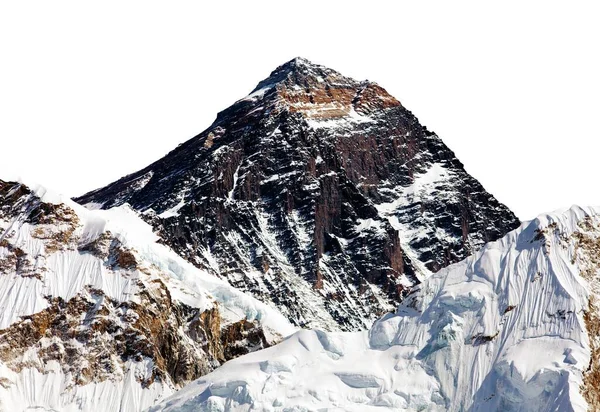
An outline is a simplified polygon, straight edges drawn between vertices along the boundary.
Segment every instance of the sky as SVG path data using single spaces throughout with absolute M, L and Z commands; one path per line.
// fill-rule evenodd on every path
M 600 190 L 597 185 L 600 141 L 600 2 L 511 1 L 499 2 L 461 1 L 306 1 L 301 2 L 249 1 L 190 2 L 110 1 L 96 2 L 64 1 L 0 2 L 0 180 L 21 177 L 75 197 L 142 168 L 208 127 L 219 112 L 250 92 L 258 82 L 279 65 L 299 55 L 356 79 L 376 81 L 402 102 L 427 127 L 437 133 L 483 186 L 524 220 L 571 204 L 600 205 Z

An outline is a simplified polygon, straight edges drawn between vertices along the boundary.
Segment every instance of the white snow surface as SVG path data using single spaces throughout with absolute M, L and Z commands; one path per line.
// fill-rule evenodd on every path
M 189 385 L 150 410 L 161 411 L 374 411 L 392 410 L 415 411 L 586 411 L 587 405 L 580 392 L 583 374 L 590 361 L 589 339 L 583 318 L 592 287 L 581 275 L 582 265 L 572 234 L 581 230 L 580 222 L 587 217 L 600 224 L 599 208 L 574 207 L 548 214 L 526 223 L 499 240 L 488 244 L 476 254 L 429 277 L 392 313 L 380 318 L 368 332 L 328 333 L 317 330 L 302 330 L 273 347 L 235 359 Z
M 134 211 L 126 205 L 108 210 L 89 210 L 60 195 L 48 191 L 40 186 L 29 186 L 44 202 L 56 204 L 64 203 L 76 212 L 80 222 L 76 233 L 82 244 L 88 243 L 107 231 L 117 238 L 125 248 L 131 249 L 144 273 L 138 270 L 112 270 L 106 266 L 101 258 L 74 250 L 45 251 L 43 241 L 32 236 L 32 226 L 18 219 L 0 220 L 0 241 L 10 233 L 10 242 L 41 262 L 45 268 L 40 278 L 5 275 L 0 276 L 0 329 L 7 328 L 22 316 L 34 314 L 50 306 L 44 296 L 60 297 L 67 300 L 85 291 L 86 287 L 102 290 L 107 296 L 117 301 L 136 300 L 137 281 L 149 282 L 158 277 L 163 281 L 174 299 L 193 307 L 205 310 L 213 307 L 217 302 L 224 324 L 245 318 L 251 321 L 257 320 L 263 327 L 267 336 L 287 336 L 297 330 L 277 310 L 236 289 L 225 282 L 195 267 L 164 245 L 157 243 L 158 238 L 147 223 L 140 219 Z M 148 407 L 175 389 L 166 384 L 154 382 L 147 389 L 141 386 L 138 377 L 146 375 L 151 368 L 145 360 L 141 362 L 128 362 L 125 376 L 83 386 L 73 385 L 70 376 L 66 376 L 58 365 L 44 365 L 45 370 L 43 374 L 35 367 L 25 368 L 18 373 L 11 370 L 3 363 L 0 355 L 0 411 L 40 410 L 45 411 L 138 411 Z M 8 250 L 0 246 L 0 260 Z

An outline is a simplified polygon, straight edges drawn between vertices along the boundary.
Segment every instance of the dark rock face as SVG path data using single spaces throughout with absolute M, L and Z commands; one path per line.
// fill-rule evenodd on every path
M 107 209 L 127 202 L 153 224 L 165 243 L 194 264 L 227 279 L 233 285 L 277 306 L 296 325 L 329 329 L 353 330 L 363 328 L 384 312 L 392 309 L 409 289 L 427 274 L 464 258 L 486 242 L 497 239 L 518 226 L 519 220 L 468 174 L 452 152 L 393 97 L 375 83 L 355 81 L 336 72 L 299 58 L 280 66 L 249 95 L 222 112 L 210 128 L 181 145 L 161 159 L 142 170 L 74 200 L 80 203 Z

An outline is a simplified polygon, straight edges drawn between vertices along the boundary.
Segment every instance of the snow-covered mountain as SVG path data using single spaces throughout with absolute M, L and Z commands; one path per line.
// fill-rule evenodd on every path
M 151 227 L 127 206 L 106 210 L 90 211 L 71 201 L 50 193 L 40 187 L 30 188 L 21 183 L 0 181 L 0 411 L 140 411 L 189 382 L 209 372 L 226 360 L 275 343 L 296 329 L 276 310 L 237 290 L 224 281 L 197 268 L 157 241 Z
M 279 67 L 250 94 L 220 113 L 212 126 L 146 168 L 75 200 L 91 208 L 108 208 L 128 203 L 145 217 L 167 245 L 196 266 L 227 280 L 231 285 L 277 307 L 294 325 L 332 330 L 360 330 L 370 326 L 376 318 L 395 308 L 405 294 L 428 274 L 466 257 L 488 241 L 497 239 L 519 225 L 517 218 L 466 172 L 460 162 L 435 134 L 427 130 L 402 104 L 374 82 L 354 80 L 299 57 Z
M 600 209 L 572 207 L 525 223 L 498 241 L 489 243 L 476 254 L 433 275 L 412 291 L 395 312 L 379 319 L 370 330 L 362 332 L 330 333 L 314 330 L 299 331 L 276 346 L 238 358 L 188 386 L 151 411 L 321 411 L 372 411 L 395 410 L 422 411 L 569 411 L 600 410 L 598 378 L 600 371 L 600 314 L 598 304 L 600 272 Z
M 37 187 L 0 180 L 0 411 L 124 411 L 359 411 L 579 411 L 600 409 L 600 272 L 600 209 L 572 207 L 522 224 L 475 180 L 437 136 L 426 129 L 397 100 L 373 82 L 357 81 L 299 58 L 280 66 L 250 94 L 219 114 L 211 127 L 146 168 L 72 201 Z

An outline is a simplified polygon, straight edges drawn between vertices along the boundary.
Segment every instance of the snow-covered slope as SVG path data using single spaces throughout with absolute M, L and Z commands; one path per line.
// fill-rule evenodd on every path
M 600 263 L 600 209 L 572 207 L 525 223 L 498 241 L 489 243 L 476 254 L 431 276 L 410 294 L 394 313 L 380 319 L 366 332 L 328 333 L 316 330 L 299 331 L 276 346 L 235 359 L 193 383 L 156 407 L 151 411 L 315 411 L 319 410 L 354 411 L 404 410 L 415 411 L 585 411 L 589 403 L 592 410 L 598 410 L 599 318 L 596 304 Z
M 225 282 L 198 269 L 161 244 L 149 225 L 143 221 L 127 205 L 108 210 L 90 211 L 67 199 L 49 193 L 41 187 L 31 189 L 21 183 L 0 181 L 0 411 L 43 410 L 72 411 L 140 411 L 188 382 L 212 370 L 228 359 L 273 344 L 296 330 L 274 309 L 235 289 Z

